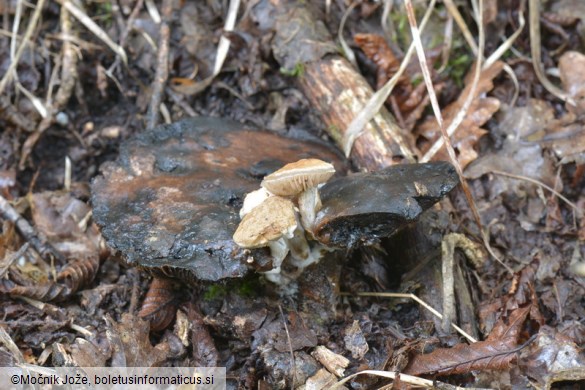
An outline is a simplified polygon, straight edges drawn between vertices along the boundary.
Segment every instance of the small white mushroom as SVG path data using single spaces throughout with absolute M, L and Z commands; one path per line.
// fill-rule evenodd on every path
M 294 197 L 309 188 L 316 187 L 320 184 L 326 182 L 335 172 L 334 165 L 318 159 L 303 159 L 296 162 L 288 164 L 264 178 L 261 185 L 271 193 L 279 196 Z
M 279 268 L 288 253 L 289 249 L 288 239 L 293 237 L 298 225 L 294 209 L 294 204 L 289 199 L 273 196 L 266 199 L 259 205 L 251 210 L 242 220 L 233 236 L 234 241 L 242 248 L 251 248 L 269 247 L 273 258 L 273 268 Z
M 273 196 L 263 187 L 259 189 L 248 193 L 244 199 L 242 207 L 239 212 L 240 218 L 244 218 L 244 216 L 248 214 L 251 210 L 263 203 L 268 197 Z

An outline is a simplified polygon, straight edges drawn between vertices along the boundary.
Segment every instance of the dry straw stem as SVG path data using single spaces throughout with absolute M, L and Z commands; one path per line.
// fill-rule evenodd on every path
M 208 87 L 220 72 L 222 68 L 228 53 L 231 41 L 223 36 L 222 36 L 219 41 L 213 73 L 208 77 L 189 86 L 180 87 L 183 94 L 192 95 L 199 93 Z M 226 19 L 223 30 L 226 32 L 232 31 L 235 25 L 235 22 L 240 4 L 240 0 L 230 0 Z
M 468 185 L 464 177 L 463 172 L 449 138 L 448 129 L 445 129 L 443 119 L 426 62 L 424 50 L 420 37 L 420 33 L 416 24 L 416 20 L 411 0 L 405 0 L 405 5 L 413 38 L 419 61 L 433 110 L 437 120 L 448 153 L 452 163 L 457 171 L 463 190 L 477 225 L 481 233 L 484 244 L 489 253 L 501 264 L 505 267 L 510 274 L 513 274 L 513 270 L 500 259 L 490 246 L 489 239 L 484 231 L 481 223 L 481 219 Z M 461 109 L 450 124 L 450 128 L 457 128 L 463 120 L 467 113 L 474 99 L 481 72 L 481 68 L 485 39 L 485 32 L 483 26 L 483 0 L 479 0 L 478 14 L 476 18 L 481 23 L 478 23 L 479 37 L 479 45 L 477 59 L 474 71 L 474 75 L 469 93 Z
M 157 65 L 154 80 L 152 84 L 152 94 L 145 119 L 147 129 L 153 128 L 158 124 L 159 118 L 160 108 L 163 98 L 164 87 L 168 79 L 169 50 L 170 32 L 169 20 L 172 14 L 173 4 L 173 0 L 164 0 L 162 6 L 163 19 L 159 28 L 159 35 L 157 59 Z
M 391 298 L 401 298 L 412 299 L 418 303 L 437 317 L 442 320 L 443 319 L 443 315 L 432 307 L 430 305 L 414 294 L 404 293 L 386 293 L 364 292 L 363 292 L 353 294 L 349 293 L 341 293 L 341 295 L 352 296 L 376 297 Z M 450 325 L 460 334 L 472 343 L 478 342 L 477 340 L 455 324 Z
M 347 60 L 358 70 L 358 67 L 354 52 L 349 46 L 343 36 L 343 31 L 348 17 L 355 7 L 361 3 L 355 0 L 347 9 L 344 14 L 341 20 L 338 31 L 338 38 L 342 48 L 344 54 Z
M 3 77 L 0 81 L 0 94 L 2 96 L 7 84 L 11 81 L 16 74 L 15 70 L 27 44 L 31 37 L 36 27 L 42 11 L 45 1 L 46 0 L 39 0 L 34 11 L 32 16 L 28 24 L 27 29 L 23 37 L 21 45 L 19 46 L 11 60 L 9 67 Z M 13 34 L 13 39 L 16 40 L 16 34 Z
M 398 380 L 402 383 L 407 383 L 414 386 L 431 389 L 454 390 L 491 390 L 489 389 L 461 387 L 433 380 L 426 379 L 406 374 L 402 374 L 398 372 L 393 372 L 377 370 L 365 370 L 349 376 L 338 382 L 331 387 L 331 389 L 337 389 L 341 386 L 357 376 L 362 374 L 378 376 L 396 381 Z
M 571 105 L 576 106 L 575 101 L 570 96 L 550 82 L 546 76 L 542 66 L 541 57 L 540 21 L 540 0 L 530 0 L 529 3 L 530 38 L 532 61 L 535 72 L 539 80 L 546 89 L 549 92 L 555 96 Z
M 103 29 L 94 22 L 91 18 L 87 16 L 85 12 L 68 0 L 55 0 L 59 3 L 64 7 L 88 29 L 97 37 L 101 40 L 113 51 L 121 57 L 124 64 L 127 65 L 127 56 L 124 49 L 113 41 Z
M 518 175 L 496 170 L 490 171 L 494 174 L 503 176 L 519 180 L 522 180 L 530 182 L 539 186 L 546 189 L 558 197 L 562 200 L 573 209 L 578 218 L 583 218 L 583 212 L 576 204 L 572 202 L 560 193 L 544 183 L 535 179 L 526 176 Z
M 397 72 L 381 89 L 374 93 L 370 99 L 360 112 L 354 118 L 348 127 L 343 140 L 343 146 L 345 155 L 349 157 L 355 141 L 363 132 L 363 130 L 367 123 L 378 113 L 407 67 L 415 50 L 413 41 L 410 46 Z M 421 22 L 421 31 L 423 31 L 435 7 L 436 0 L 431 0 L 430 4 Z
M 427 388 L 431 389 L 436 387 L 434 381 L 418 377 L 405 374 L 401 374 L 396 372 L 383 371 L 379 370 L 364 370 L 351 375 L 337 382 L 331 389 L 337 389 L 352 379 L 360 375 L 366 374 L 367 375 L 373 375 L 389 379 L 395 380 L 399 379 L 403 383 L 407 383 L 414 386 L 419 386 L 423 388 Z
M 522 5 L 519 11 L 519 28 L 497 48 L 483 64 L 482 71 L 494 64 L 512 45 L 522 31 L 525 23 Z M 453 135 L 464 118 L 469 107 L 464 105 L 458 113 L 453 121 L 446 131 L 449 137 Z M 443 146 L 445 141 L 442 136 L 432 145 L 422 158 L 420 162 L 425 162 L 430 161 Z M 515 89 L 514 95 L 509 106 L 514 106 L 519 94 L 519 84 L 516 76 L 514 72 L 508 64 L 504 64 L 504 71 L 509 75 L 513 82 Z M 460 19 L 461 16 L 456 8 L 453 10 L 447 6 L 449 12 L 453 12 L 452 15 L 457 21 L 457 14 Z M 477 55 L 477 46 L 472 38 L 469 43 L 473 52 Z M 471 93 L 466 101 L 471 105 L 473 99 L 470 100 Z M 463 24 L 468 32 L 469 29 Z M 464 29 L 459 25 L 462 30 Z M 447 5 L 447 1 L 444 3 Z

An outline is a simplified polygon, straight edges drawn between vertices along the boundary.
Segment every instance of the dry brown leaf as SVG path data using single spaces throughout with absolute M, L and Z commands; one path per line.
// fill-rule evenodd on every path
M 106 317 L 107 330 L 106 334 L 112 349 L 111 367 L 156 367 L 163 366 L 163 363 L 172 357 L 170 347 L 166 342 L 162 342 L 153 347 L 150 342 L 149 335 L 150 326 L 148 322 L 143 320 L 136 316 L 129 314 L 123 314 L 122 319 L 120 323 L 116 322 L 109 316 Z
M 146 320 L 150 321 L 151 326 L 151 330 L 156 332 L 163 330 L 168 327 L 175 317 L 177 307 L 175 302 L 176 300 L 174 290 L 175 283 L 168 279 L 158 278 L 154 278 L 151 283 L 147 292 L 138 316 Z
M 440 348 L 428 354 L 415 356 L 409 363 L 404 372 L 411 375 L 432 374 L 446 375 L 463 374 L 475 370 L 504 370 L 510 368 L 517 360 L 519 352 L 532 340 L 528 335 L 534 325 L 539 326 L 545 322 L 539 311 L 537 298 L 532 285 L 534 278 L 536 264 L 531 264 L 516 275 L 511 289 L 507 295 L 490 306 L 490 310 L 498 310 L 500 314 L 487 339 L 470 345 L 464 344 L 459 344 L 452 348 Z M 527 338 L 528 342 L 521 344 Z
M 404 118 L 403 125 L 409 128 L 419 119 L 424 109 L 428 103 L 428 99 L 424 82 L 414 88 L 411 80 L 413 75 L 407 70 L 399 79 L 392 93 L 386 102 L 392 109 L 399 118 Z M 376 89 L 380 89 L 398 70 L 400 66 L 400 62 L 395 55 L 382 36 L 375 34 L 356 34 L 353 39 L 367 57 L 376 65 Z M 436 86 L 438 90 L 441 87 Z
M 578 115 L 585 113 L 585 75 L 583 71 L 585 67 L 585 55 L 575 51 L 568 51 L 563 54 L 559 60 L 559 72 L 563 88 L 574 100 L 577 104 L 577 106 L 573 106 L 567 103 L 567 109 Z
M 102 244 L 102 238 L 96 226 L 92 224 L 85 228 L 82 223 L 90 213 L 90 207 L 85 203 L 64 192 L 46 192 L 31 195 L 32 216 L 40 236 L 45 237 L 54 248 L 67 259 L 68 264 L 56 264 L 55 268 L 51 265 L 40 262 L 36 264 L 29 262 L 17 267 L 11 267 L 9 274 L 9 280 L 4 280 L 0 285 L 0 291 L 17 296 L 23 296 L 43 301 L 63 300 L 73 293 L 92 282 L 96 275 L 102 259 L 109 255 Z
M 187 304 L 187 315 L 191 323 L 191 341 L 193 348 L 193 358 L 195 366 L 204 367 L 217 367 L 219 360 L 219 354 L 215 345 L 212 337 L 207 327 L 204 322 L 204 319 L 198 308 L 193 303 Z
M 500 101 L 492 97 L 481 97 L 493 88 L 493 79 L 498 76 L 503 67 L 503 63 L 497 61 L 489 68 L 482 71 L 476 90 L 474 99 L 464 119 L 452 137 L 451 143 L 458 154 L 459 162 L 463 169 L 478 156 L 474 148 L 479 140 L 487 131 L 481 128 L 500 108 Z M 422 152 L 425 153 L 435 141 L 441 137 L 440 130 L 434 117 L 429 117 L 414 129 Z M 471 85 L 467 76 L 467 84 L 457 100 L 449 105 L 442 111 L 444 122 L 444 128 L 448 127 L 462 107 L 470 91 Z M 435 156 L 433 160 L 449 160 L 448 155 L 443 147 Z

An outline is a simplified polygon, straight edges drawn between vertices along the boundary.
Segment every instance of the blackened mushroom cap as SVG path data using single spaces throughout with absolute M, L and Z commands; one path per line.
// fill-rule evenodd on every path
M 232 238 L 240 221 L 239 213 L 245 194 L 258 188 L 261 178 L 287 163 L 306 158 L 321 158 L 334 162 L 339 172 L 344 170 L 342 160 L 334 149 L 317 140 L 287 138 L 271 132 L 255 130 L 229 120 L 214 118 L 193 118 L 147 131 L 123 143 L 117 161 L 104 164 L 101 168 L 102 175 L 95 178 L 92 184 L 93 215 L 109 245 L 120 251 L 130 264 L 138 265 L 157 273 L 179 276 L 188 281 L 194 279 L 210 281 L 243 276 L 248 270 L 246 263 L 250 253 L 236 244 Z M 252 250 L 256 266 L 270 270 L 271 258 L 267 249 Z
M 411 164 L 391 166 L 375 173 L 356 174 L 331 180 L 320 189 L 322 207 L 316 217 L 313 227 L 313 236 L 324 245 L 336 247 L 352 247 L 359 244 L 374 243 L 378 238 L 391 236 L 400 228 L 413 221 L 423 212 L 441 199 L 459 183 L 458 176 L 453 166 L 446 162 L 433 162 L 424 164 Z

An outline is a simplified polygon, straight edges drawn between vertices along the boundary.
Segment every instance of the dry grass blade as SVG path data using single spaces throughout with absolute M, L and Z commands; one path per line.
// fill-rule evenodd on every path
M 581 218 L 583 217 L 583 212 L 576 204 L 572 202 L 560 193 L 544 183 L 526 176 L 518 175 L 513 174 L 501 171 L 493 170 L 492 173 L 498 175 L 507 177 L 519 180 L 522 180 L 530 182 L 539 186 L 546 189 L 558 197 L 562 200 L 573 209 L 578 217 Z
M 19 60 L 23 53 L 28 41 L 29 41 L 36 27 L 42 11 L 45 1 L 46 0 L 39 0 L 34 11 L 32 16 L 28 24 L 27 29 L 22 39 L 22 42 L 11 59 L 11 62 L 3 77 L 0 81 L 0 95 L 2 95 L 5 89 L 7 84 L 15 77 L 16 73 L 15 73 Z M 16 34 L 13 34 L 13 39 L 16 40 Z
M 529 0 L 530 35 L 531 52 L 533 65 L 536 74 L 539 80 L 548 92 L 560 99 L 576 107 L 576 103 L 570 96 L 550 82 L 546 76 L 542 66 L 541 57 L 540 21 L 540 0 Z
M 345 155 L 349 157 L 355 140 L 361 135 L 366 124 L 375 116 L 386 101 L 405 70 L 415 50 L 413 42 L 410 46 L 397 72 L 381 89 L 376 92 L 358 114 L 352 121 L 344 134 L 343 145 Z M 436 4 L 436 0 L 432 0 L 421 22 L 421 31 L 424 29 Z
M 483 69 L 487 68 L 495 62 L 500 59 L 503 54 L 510 49 L 512 45 L 518 37 L 524 28 L 525 24 L 524 11 L 522 3 L 518 12 L 518 21 L 519 25 L 516 31 L 501 44 L 490 56 L 485 62 L 483 66 Z
M 444 4 L 448 12 L 452 16 L 459 27 L 465 39 L 472 50 L 473 53 L 477 55 L 478 51 L 478 47 L 472 35 L 456 5 L 454 4 L 453 0 L 444 0 Z
M 361 3 L 355 0 L 347 9 L 342 18 L 339 26 L 338 33 L 338 38 L 342 48 L 344 56 L 348 59 L 353 66 L 357 69 L 358 67 L 354 52 L 349 46 L 343 36 L 343 31 L 348 17 L 355 7 Z
M 346 293 L 342 293 L 342 295 L 350 295 L 361 296 L 374 297 L 397 298 L 402 298 L 411 299 L 415 301 L 429 311 L 438 318 L 443 319 L 443 315 L 440 313 L 427 303 L 414 294 L 402 293 L 386 293 L 364 292 L 352 294 Z M 472 343 L 478 342 L 477 340 L 455 324 L 450 325 L 460 334 Z
M 222 36 L 218 45 L 218 47 L 215 64 L 214 63 L 213 77 L 217 76 L 221 70 L 228 53 L 230 45 L 230 40 Z M 237 14 L 240 4 L 240 0 L 230 0 L 227 17 L 224 26 L 224 31 L 228 32 L 233 30 Z
M 435 387 L 434 381 L 410 375 L 378 370 L 365 370 L 351 375 L 337 382 L 331 389 L 336 389 L 359 375 L 373 375 L 394 380 L 398 379 L 402 382 L 407 383 L 412 385 L 430 389 Z M 453 387 L 455 389 L 459 387 Z
M 469 109 L 473 101 L 481 73 L 483 53 L 485 41 L 485 34 L 483 23 L 478 23 L 479 35 L 479 45 L 477 59 L 475 66 L 472 84 L 468 95 L 461 109 L 451 123 L 448 129 L 445 129 L 442 117 L 434 91 L 426 63 L 424 50 L 420 38 L 420 34 L 417 27 L 411 0 L 405 0 L 405 4 L 413 37 L 416 47 L 425 82 L 435 115 L 449 156 L 459 176 L 463 190 L 475 220 L 481 233 L 483 242 L 491 256 L 506 268 L 509 273 L 513 275 L 513 270 L 500 259 L 490 246 L 489 239 L 483 230 L 480 216 L 466 181 L 464 177 L 462 169 L 458 161 L 450 140 L 449 132 L 453 133 L 463 120 Z M 435 143 L 423 158 L 421 162 L 429 161 L 438 148 Z M 478 9 L 479 15 L 477 15 L 476 20 L 483 21 L 483 0 L 479 0 Z
M 113 51 L 120 56 L 125 65 L 127 65 L 127 56 L 124 49 L 113 41 L 103 29 L 94 22 L 91 18 L 87 16 L 85 12 L 68 0 L 58 0 L 59 3 L 64 7 L 88 29 L 97 37 L 101 40 Z
M 153 0 L 145 0 L 145 4 L 150 17 L 151 17 L 153 21 L 157 24 L 161 23 L 161 16 Z

